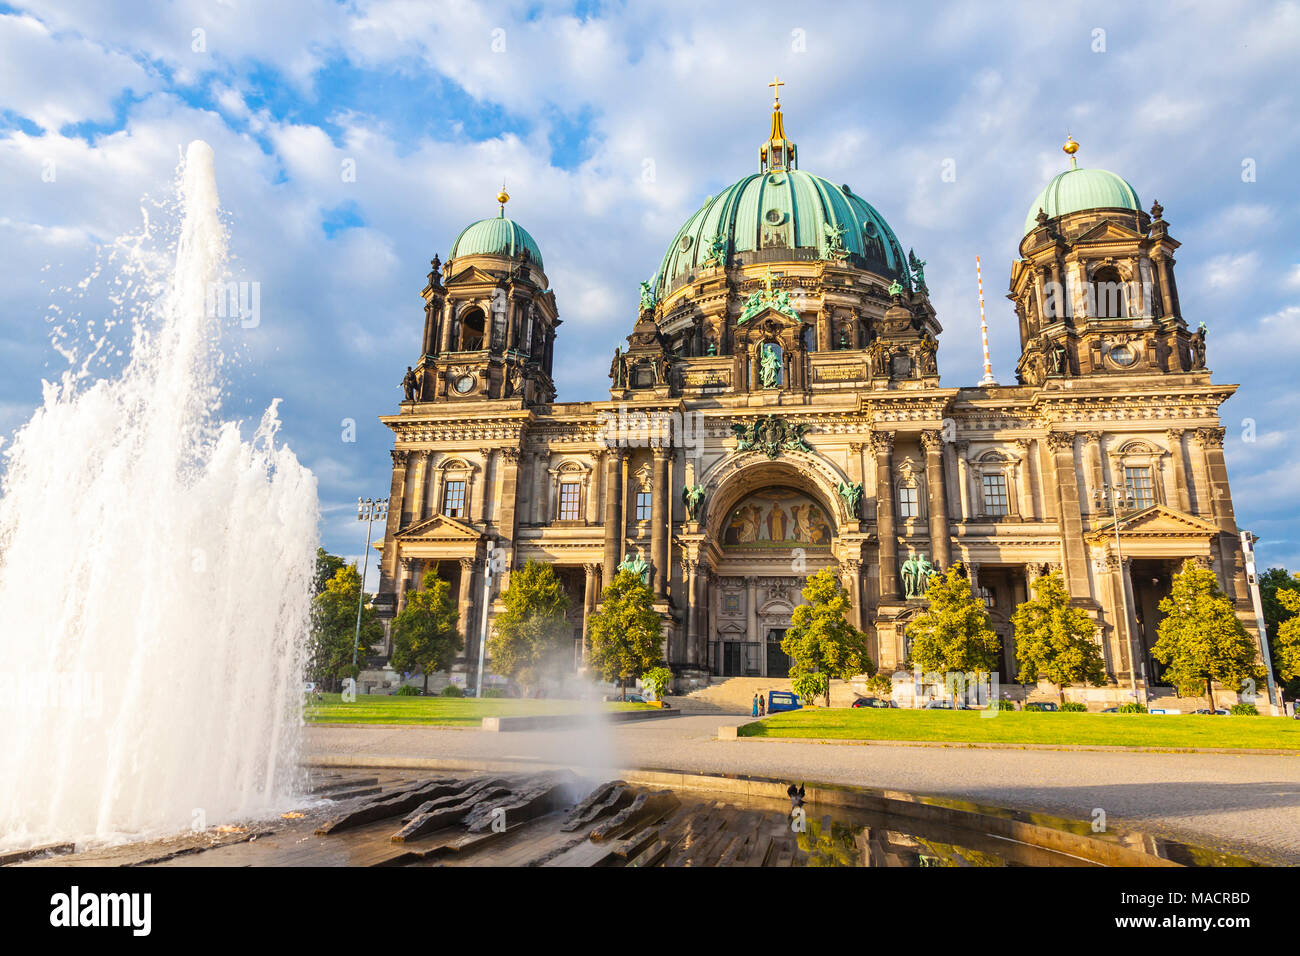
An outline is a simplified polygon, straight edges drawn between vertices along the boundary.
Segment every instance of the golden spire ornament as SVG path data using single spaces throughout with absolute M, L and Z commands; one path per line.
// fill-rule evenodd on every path
M 1072 169 L 1077 168 L 1077 161 L 1075 155 L 1080 147 L 1078 143 L 1074 141 L 1071 135 L 1067 132 L 1067 139 L 1061 150 L 1069 156 Z
M 786 84 L 778 79 L 780 77 L 774 74 L 774 79 L 768 86 L 774 88 L 774 97 L 773 110 L 780 110 L 779 99 L 779 87 Z
M 506 190 L 504 180 L 503 184 L 496 197 L 497 202 L 500 204 L 500 216 L 504 219 L 504 206 L 509 201 L 510 197 Z

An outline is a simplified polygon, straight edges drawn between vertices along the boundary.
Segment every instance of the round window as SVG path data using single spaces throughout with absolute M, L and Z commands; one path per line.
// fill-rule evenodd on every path
M 689 250 L 693 242 L 692 237 L 688 235 L 681 236 L 681 239 L 679 245 L 681 251 L 685 252 Z
M 773 225 L 779 225 L 785 220 L 785 214 L 781 211 L 774 208 L 768 210 L 765 214 L 765 218 L 767 222 Z
M 1110 359 L 1117 365 L 1121 367 L 1128 367 L 1134 364 L 1137 360 L 1137 356 L 1134 350 L 1130 347 L 1126 345 L 1119 345 L 1111 348 L 1109 352 Z
M 462 394 L 467 393 L 474 388 L 475 380 L 473 376 L 468 375 L 464 375 L 455 380 L 454 387 L 457 392 Z
M 863 227 L 863 231 L 866 236 L 870 238 L 876 237 L 878 233 L 878 229 L 874 222 L 868 220 Z

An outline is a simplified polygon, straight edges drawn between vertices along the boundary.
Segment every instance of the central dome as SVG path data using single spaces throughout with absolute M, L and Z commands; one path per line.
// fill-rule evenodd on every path
M 837 186 L 823 178 L 794 168 L 747 175 L 709 200 L 681 227 L 663 258 L 655 287 L 658 295 L 665 294 L 688 275 L 701 267 L 719 246 L 719 237 L 727 243 L 722 254 L 765 253 L 753 260 L 812 259 L 829 255 L 829 244 L 836 239 L 849 254 L 861 258 L 861 267 L 888 277 L 903 278 L 906 260 L 897 237 L 881 215 L 865 200 L 852 192 L 848 186 Z
M 779 97 L 774 101 L 770 136 L 759 148 L 760 172 L 744 177 L 704 203 L 676 234 L 662 261 L 653 287 L 657 299 L 669 294 L 700 268 L 731 264 L 736 256 L 742 265 L 770 262 L 849 258 L 856 267 L 910 284 L 905 256 L 895 234 L 877 211 L 847 186 L 837 186 L 823 178 L 798 169 L 798 147 L 785 136 Z M 779 92 L 780 80 L 772 84 Z

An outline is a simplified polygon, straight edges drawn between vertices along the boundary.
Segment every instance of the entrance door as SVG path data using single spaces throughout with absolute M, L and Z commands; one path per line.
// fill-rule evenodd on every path
M 740 642 L 734 641 L 723 642 L 723 665 L 722 670 L 723 676 L 736 676 L 742 674 L 742 647 Z
M 786 629 L 769 629 L 767 636 L 766 648 L 767 664 L 767 677 L 788 678 L 791 659 L 781 648 L 781 643 L 786 633 Z

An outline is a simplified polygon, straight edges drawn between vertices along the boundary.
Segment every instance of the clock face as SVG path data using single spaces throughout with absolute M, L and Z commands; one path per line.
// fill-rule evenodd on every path
M 467 393 L 473 389 L 475 382 L 474 377 L 465 375 L 458 378 L 454 383 L 454 387 L 457 392 L 462 394 Z
M 1110 359 L 1117 365 L 1121 367 L 1128 367 L 1134 364 L 1137 358 L 1136 353 L 1127 345 L 1113 346 L 1109 353 Z

